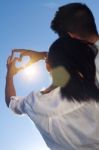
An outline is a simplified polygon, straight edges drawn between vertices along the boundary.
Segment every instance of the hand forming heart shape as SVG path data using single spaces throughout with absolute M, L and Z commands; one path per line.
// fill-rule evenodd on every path
M 30 57 L 28 56 L 24 56 L 20 55 L 20 53 L 19 52 L 15 53 L 17 52 L 12 52 L 12 58 L 16 58 L 16 67 L 19 68 L 24 68 L 28 67 L 31 63 Z

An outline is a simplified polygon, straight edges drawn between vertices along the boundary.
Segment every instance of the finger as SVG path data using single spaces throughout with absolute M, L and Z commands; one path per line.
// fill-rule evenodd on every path
M 13 61 L 14 57 L 14 52 L 12 51 L 11 57 L 11 61 Z
M 13 62 L 14 60 L 13 54 L 14 56 L 13 51 L 12 53 L 9 60 L 11 64 Z
M 11 55 L 13 59 L 14 57 L 14 52 L 12 50 L 12 54 Z
M 19 60 L 22 61 L 22 59 L 24 56 L 28 56 L 28 52 L 24 52 L 20 54 Z
M 20 49 L 12 49 L 12 52 L 20 52 Z
M 13 60 L 14 63 L 16 63 L 16 61 L 20 61 L 20 58 L 15 57 Z
M 11 56 L 9 56 L 7 60 L 7 64 L 9 64 L 11 61 Z
M 11 55 L 8 62 L 8 64 L 13 64 L 11 63 L 15 64 L 17 60 L 18 61 L 20 59 L 15 57 L 14 59 Z
M 22 54 L 20 54 L 20 61 L 24 55 Z
M 23 56 L 27 56 L 27 50 L 21 49 L 14 49 L 13 51 L 12 49 L 13 56 L 15 52 L 20 53 L 20 62 Z
M 21 55 L 18 59 L 19 62 L 23 61 L 22 60 L 23 55 Z
M 14 49 L 11 51 L 16 52 L 22 53 L 26 51 L 23 49 Z

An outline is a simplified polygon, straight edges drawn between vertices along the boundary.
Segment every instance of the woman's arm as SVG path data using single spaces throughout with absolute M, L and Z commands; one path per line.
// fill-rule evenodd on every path
M 12 96 L 16 96 L 16 92 L 13 81 L 13 76 L 8 73 L 7 72 L 6 80 L 5 93 L 5 100 L 8 107 L 10 102 L 10 97 Z
M 16 96 L 16 91 L 14 86 L 13 79 L 14 75 L 16 74 L 21 70 L 23 69 L 21 68 L 17 68 L 16 69 L 15 64 L 17 60 L 17 58 L 14 58 L 13 60 L 13 56 L 10 56 L 7 61 L 7 73 L 6 78 L 5 93 L 5 100 L 8 107 L 10 102 L 10 97 L 12 96 Z
M 13 56 L 14 52 L 20 53 L 20 57 L 19 60 L 21 61 L 23 56 L 29 56 L 30 58 L 30 60 L 28 64 L 27 65 L 27 66 L 32 64 L 36 62 L 36 61 L 43 60 L 46 58 L 48 53 L 44 51 L 42 52 L 38 52 L 33 50 L 21 49 L 14 49 L 13 51 L 12 49 L 12 54 Z
M 34 63 L 42 59 L 44 59 L 44 56 L 45 58 L 47 54 L 45 53 L 47 52 L 38 52 L 26 50 L 21 49 L 23 50 L 21 50 L 17 49 L 19 50 L 14 50 L 12 53 L 12 55 L 8 58 L 7 63 L 7 73 L 6 78 L 5 93 L 5 100 L 8 107 L 10 102 L 10 97 L 12 96 L 16 96 L 16 91 L 14 86 L 13 79 L 14 75 L 18 73 L 19 71 L 23 69 L 23 67 L 19 68 L 18 69 L 15 65 L 17 60 L 19 61 L 19 58 L 13 58 L 13 54 L 15 52 L 19 52 L 21 54 L 21 58 L 23 56 L 31 56 L 29 57 L 33 60 L 30 60 L 30 62 L 27 64 L 26 64 L 25 68 L 26 67 L 31 64 L 28 64 L 31 63 L 31 61 L 35 62 Z

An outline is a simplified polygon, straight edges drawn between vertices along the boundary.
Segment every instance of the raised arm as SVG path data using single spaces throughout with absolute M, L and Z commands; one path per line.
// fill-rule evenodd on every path
M 16 96 L 16 93 L 15 88 L 13 83 L 13 79 L 14 75 L 22 69 L 23 68 L 16 68 L 15 65 L 17 58 L 14 58 L 13 60 L 12 56 L 10 56 L 7 61 L 7 73 L 6 78 L 5 93 L 5 100 L 8 107 L 10 102 L 10 97 L 12 96 Z
M 26 67 L 36 62 L 37 61 L 45 59 L 47 56 L 47 52 L 43 51 L 44 52 L 38 52 L 33 50 L 21 49 L 13 49 L 12 52 L 13 55 L 14 53 L 15 52 L 20 53 L 20 62 L 23 56 L 29 56 L 30 58 L 30 60 L 28 64 L 26 64 L 26 66 L 24 67 Z
M 23 56 L 30 56 L 30 59 L 33 59 L 31 60 L 30 61 L 28 64 L 26 64 L 25 68 L 26 67 L 31 64 L 29 64 L 30 63 L 34 63 L 42 59 L 46 59 L 44 58 L 48 55 L 47 54 L 46 52 L 37 52 L 28 50 L 18 49 L 16 51 L 15 49 L 12 53 L 12 56 L 9 57 L 7 61 L 7 73 L 6 78 L 5 93 L 5 100 L 8 107 L 10 102 L 10 97 L 12 96 L 16 96 L 16 91 L 14 86 L 13 79 L 14 75 L 20 71 L 20 70 L 24 69 L 23 67 L 19 68 L 16 68 L 15 65 L 17 59 L 19 62 L 19 58 L 13 58 L 13 53 L 15 52 L 19 52 L 21 54 L 21 58 Z

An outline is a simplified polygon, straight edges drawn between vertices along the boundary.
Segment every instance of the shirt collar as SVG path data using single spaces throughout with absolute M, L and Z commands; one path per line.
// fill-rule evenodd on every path
M 98 49 L 99 47 L 99 41 L 98 39 L 95 43 L 95 45 Z

